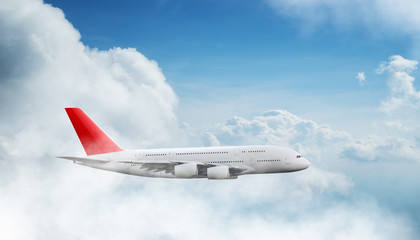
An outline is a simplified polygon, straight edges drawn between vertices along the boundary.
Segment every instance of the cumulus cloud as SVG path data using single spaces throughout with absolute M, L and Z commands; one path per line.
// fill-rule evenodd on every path
M 364 72 L 358 72 L 357 76 L 356 74 L 356 78 L 357 78 L 360 85 L 363 86 L 365 84 L 366 80 L 366 78 Z
M 0 8 L 0 113 L 0 210 L 0 237 L 6 239 L 98 239 L 111 238 L 134 239 L 196 239 L 198 235 L 206 239 L 222 239 L 235 238 L 252 239 L 264 232 L 268 238 L 287 236 L 292 240 L 309 236 L 313 239 L 338 238 L 357 239 L 363 238 L 393 239 L 397 236 L 408 239 L 416 237 L 410 219 L 387 212 L 374 201 L 368 199 L 360 204 L 358 199 L 342 201 L 343 197 L 360 196 L 353 188 L 354 181 L 342 173 L 333 172 L 314 166 L 302 173 L 254 177 L 246 176 L 236 181 L 194 181 L 139 178 L 87 168 L 54 158 L 55 155 L 67 154 L 84 155 L 63 109 L 67 106 L 80 106 L 116 140 L 124 147 L 140 147 L 165 146 L 173 144 L 184 145 L 191 141 L 187 128 L 179 127 L 174 111 L 178 100 L 173 90 L 167 83 L 158 65 L 134 49 L 115 48 L 105 51 L 87 48 L 80 40 L 80 35 L 65 18 L 61 10 L 36 0 L 1 1 Z M 322 160 L 326 150 L 319 146 L 329 146 L 338 155 L 340 145 L 351 141 L 350 135 L 299 117 L 284 111 L 272 111 L 251 120 L 236 117 L 206 133 L 202 140 L 209 145 L 226 145 L 256 143 L 269 143 L 293 146 L 316 160 Z
M 205 146 L 220 146 L 220 143 L 216 137 L 215 135 L 210 132 L 206 132 L 203 138 L 203 142 Z
M 0 165 L 1 177 L 0 186 L 2 198 L 0 203 L 3 214 L 0 221 L 6 227 L 1 230 L 2 238 L 27 239 L 59 238 L 59 232 L 66 232 L 67 226 L 63 225 L 52 235 L 47 235 L 46 229 L 42 227 L 60 221 L 66 222 L 65 209 L 73 207 L 75 212 L 84 205 L 73 196 L 67 195 L 68 199 L 60 199 L 70 205 L 61 205 L 57 208 L 52 207 L 58 199 L 50 195 L 50 191 L 60 192 L 59 188 L 71 188 L 77 185 L 66 184 L 82 176 L 70 171 L 60 171 L 60 167 L 69 164 L 56 159 L 55 155 L 85 155 L 64 111 L 64 107 L 73 106 L 82 108 L 123 147 L 149 147 L 157 145 L 183 144 L 183 132 L 178 128 L 178 124 L 174 111 L 178 100 L 173 90 L 166 82 L 164 75 L 156 62 L 148 59 L 134 49 L 122 49 L 117 47 L 106 51 L 91 49 L 81 42 L 79 32 L 66 20 L 62 11 L 38 0 L 2 1 L 0 5 L 0 83 Z M 48 221 L 38 224 L 39 220 L 48 214 Z M 101 179 L 111 186 L 114 181 L 112 176 L 108 181 Z M 100 188 L 97 183 L 93 191 L 97 194 Z M 20 224 L 26 225 L 25 231 L 21 231 Z M 80 194 L 77 190 L 72 195 Z
M 219 124 L 211 131 L 222 145 L 232 144 L 237 145 L 268 144 L 288 146 L 298 151 L 313 161 L 320 161 L 322 156 L 326 155 L 327 150 L 330 156 L 338 156 L 343 145 L 353 141 L 351 135 L 342 131 L 334 131 L 327 125 L 319 125 L 313 121 L 302 118 L 284 110 L 273 110 L 264 113 L 262 116 L 257 116 L 249 120 L 239 117 L 234 117 L 224 123 Z
M 387 114 L 384 118 L 374 124 L 375 133 L 362 139 L 358 139 L 347 145 L 342 152 L 342 156 L 345 156 L 351 159 L 366 160 L 391 160 L 395 159 L 402 160 L 415 160 L 419 161 L 419 144 L 418 137 L 420 134 L 420 128 L 418 127 L 417 120 L 419 116 L 417 110 L 420 104 L 420 92 L 415 89 L 414 84 L 415 79 L 412 75 L 417 68 L 418 61 L 406 59 L 398 55 L 389 56 L 389 61 L 382 62 L 376 70 L 377 74 L 388 74 L 387 84 L 389 89 L 389 93 L 386 99 L 382 100 L 378 110 Z
M 409 168 L 418 169 L 420 158 L 418 135 L 419 131 L 413 131 L 412 125 L 406 125 L 399 121 L 387 121 L 375 127 L 377 133 L 358 139 L 343 131 L 337 131 L 328 126 L 295 115 L 287 111 L 281 110 L 274 110 L 249 119 L 235 117 L 214 127 L 211 131 L 221 144 L 270 144 L 288 146 L 297 150 L 311 161 L 311 169 L 304 174 L 309 178 L 307 183 L 312 182 L 316 184 L 309 188 L 305 183 L 300 189 L 308 189 L 299 197 L 308 198 L 313 193 L 323 192 L 323 196 L 332 190 L 332 192 L 342 194 L 348 198 L 347 193 L 353 189 L 363 188 L 376 196 L 384 197 L 381 201 L 394 206 L 395 202 L 388 200 L 388 195 L 394 192 L 382 188 L 388 188 L 371 182 L 390 181 L 392 188 L 407 189 L 407 193 L 402 194 L 406 200 L 398 200 L 398 206 L 403 208 L 404 204 L 418 206 L 409 202 L 418 195 L 415 191 L 411 191 L 415 184 L 411 184 L 414 175 L 402 177 L 401 174 L 409 174 L 402 169 Z M 321 180 L 320 176 L 325 176 L 329 173 L 335 173 L 328 179 Z M 372 172 L 379 171 L 382 172 L 372 179 Z M 321 185 L 325 182 L 324 189 L 314 190 Z M 399 178 L 400 183 L 393 183 L 395 178 Z M 353 193 L 356 198 L 360 197 L 360 194 Z M 417 174 L 415 169 L 412 174 Z M 324 169 L 330 170 L 326 173 Z
M 311 120 L 302 118 L 284 110 L 273 110 L 265 113 L 261 116 L 257 116 L 249 120 L 241 117 L 234 117 L 224 123 L 218 124 L 211 132 L 217 139 L 221 145 L 227 145 L 231 144 L 235 145 L 268 144 L 288 146 L 298 151 L 307 157 L 312 161 L 319 163 L 337 161 L 348 159 L 362 161 L 393 161 L 396 159 L 403 160 L 420 161 L 418 148 L 419 144 L 416 137 L 416 133 L 413 133 L 412 128 L 404 128 L 400 125 L 398 125 L 398 121 L 388 122 L 382 126 L 378 126 L 379 131 L 383 133 L 368 136 L 360 139 L 356 139 L 347 132 L 334 130 L 328 125 L 319 124 Z M 395 126 L 401 126 L 401 129 L 396 129 Z M 399 135 L 392 131 L 397 131 Z
M 1 79 L 1 100 L 4 104 L 0 108 L 2 113 L 1 124 L 3 130 L 16 136 L 20 132 L 30 131 L 27 127 L 28 119 L 32 120 L 32 127 L 50 133 L 52 137 L 57 137 L 57 129 L 67 127 L 68 123 L 63 108 L 67 106 L 81 107 L 94 119 L 106 119 L 107 122 L 100 122 L 101 126 L 109 131 L 111 135 L 125 147 L 133 147 L 131 142 L 122 136 L 126 136 L 135 141 L 137 146 L 149 147 L 158 144 L 170 144 L 170 134 L 181 136 L 177 131 L 178 125 L 174 112 L 178 99 L 170 86 L 166 83 L 165 78 L 157 63 L 148 59 L 134 49 L 122 49 L 117 47 L 106 51 L 92 50 L 80 42 L 80 35 L 65 18 L 61 10 L 44 4 L 40 1 L 9 1 L 1 7 L 0 25 L 2 33 L 8 33 L 0 35 L 1 63 L 3 69 Z M 10 125 L 10 121 L 16 124 Z
M 390 57 L 388 62 L 382 62 L 377 70 L 377 74 L 388 73 L 389 75 L 387 82 L 388 86 L 390 90 L 390 96 L 385 100 L 381 102 L 380 110 L 385 112 L 390 113 L 395 110 L 405 107 L 417 109 L 420 104 L 420 92 L 415 89 L 414 84 L 415 78 L 410 74 L 417 69 L 418 62 L 414 60 L 409 60 L 402 57 L 403 56 L 395 55 Z
M 410 60 L 406 59 L 401 56 L 397 55 L 392 55 L 394 56 L 389 57 L 389 62 L 382 62 L 377 70 L 377 73 L 381 74 L 386 71 L 388 71 L 392 73 L 401 72 L 411 73 L 413 71 L 417 69 L 418 62 L 414 60 Z

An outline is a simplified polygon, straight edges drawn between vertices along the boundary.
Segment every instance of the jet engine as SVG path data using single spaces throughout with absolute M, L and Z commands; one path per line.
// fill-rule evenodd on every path
M 198 168 L 196 163 L 186 163 L 188 164 L 184 164 L 176 165 L 174 168 L 175 176 L 179 178 L 190 178 L 197 177 L 198 175 Z
M 230 175 L 229 166 L 215 166 L 217 167 L 212 167 L 207 169 L 207 175 L 208 179 L 227 179 L 231 178 Z

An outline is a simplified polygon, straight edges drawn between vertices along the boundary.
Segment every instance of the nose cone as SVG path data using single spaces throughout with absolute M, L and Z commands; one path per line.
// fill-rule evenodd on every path
M 302 158 L 302 163 L 300 163 L 302 166 L 302 170 L 307 169 L 310 165 L 310 163 L 306 158 Z
M 296 159 L 297 160 L 294 165 L 295 171 L 299 171 L 302 170 L 307 169 L 310 165 L 309 161 L 306 158 L 302 157 L 301 157 Z

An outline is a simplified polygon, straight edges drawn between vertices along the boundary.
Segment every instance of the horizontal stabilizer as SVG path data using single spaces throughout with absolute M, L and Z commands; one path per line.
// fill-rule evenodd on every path
M 65 160 L 70 160 L 76 163 L 96 164 L 102 164 L 110 162 L 109 160 L 90 159 L 88 158 L 72 157 L 60 156 L 57 158 L 67 159 Z

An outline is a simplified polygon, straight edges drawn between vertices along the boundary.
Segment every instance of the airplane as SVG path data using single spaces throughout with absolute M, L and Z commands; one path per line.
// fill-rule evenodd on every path
M 63 156 L 58 158 L 70 160 L 77 164 L 94 168 L 127 174 L 147 177 L 172 178 L 236 179 L 239 175 L 294 172 L 306 169 L 310 165 L 309 161 L 294 150 L 284 147 L 268 145 L 233 146 L 208 147 L 151 149 L 127 150 L 121 148 L 79 108 L 65 108 L 66 112 L 87 155 L 86 157 Z

